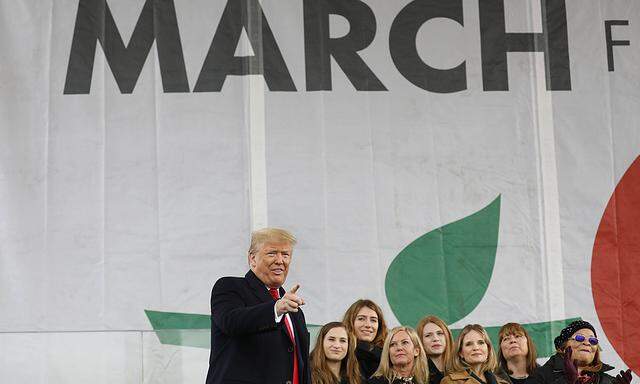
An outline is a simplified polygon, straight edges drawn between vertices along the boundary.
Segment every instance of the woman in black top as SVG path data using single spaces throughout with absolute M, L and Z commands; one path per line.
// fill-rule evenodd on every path
M 310 358 L 311 384 L 361 384 L 362 382 L 358 365 L 355 355 L 355 338 L 347 333 L 346 327 L 341 322 L 332 322 L 323 326 L 318 335 L 316 343 L 310 354 Z
M 631 374 L 629 370 L 620 372 L 615 378 L 607 373 L 614 368 L 600 361 L 600 348 L 594 327 L 589 322 L 578 320 L 571 323 L 561 331 L 560 335 L 553 340 L 557 352 L 541 367 L 537 369 L 532 377 L 531 383 L 538 384 L 629 384 L 631 380 Z
M 369 380 L 367 384 L 428 384 L 429 376 L 428 368 L 425 355 L 418 336 L 412 328 L 400 326 L 392 329 L 386 339 L 384 344 L 379 367 Z
M 380 358 L 384 342 L 387 335 L 387 328 L 382 311 L 379 306 L 372 301 L 367 299 L 360 299 L 351 305 L 345 313 L 343 320 L 349 334 L 353 335 L 357 340 L 356 355 L 363 377 L 367 380 L 376 370 L 380 362 Z
M 418 322 L 416 330 L 420 338 L 428 360 L 429 374 L 429 384 L 439 384 L 448 368 L 450 364 L 453 346 L 453 339 L 450 331 L 444 321 L 435 316 L 426 316 Z
M 498 335 L 499 341 L 498 356 L 499 364 L 503 374 L 514 384 L 526 384 L 529 378 L 538 366 L 536 362 L 537 355 L 535 345 L 528 333 L 519 323 L 506 323 L 499 331 Z

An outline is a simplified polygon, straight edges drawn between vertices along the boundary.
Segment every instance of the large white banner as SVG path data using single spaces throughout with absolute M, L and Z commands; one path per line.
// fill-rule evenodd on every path
M 509 320 L 526 324 L 544 357 L 552 353 L 552 339 L 567 321 L 580 317 L 596 325 L 606 363 L 640 372 L 640 159 L 640 73 L 640 5 L 634 0 L 262 0 L 0 0 L 0 249 L 0 381 L 10 383 L 202 383 L 207 372 L 209 291 L 219 277 L 246 273 L 249 231 L 266 225 L 288 228 L 299 238 L 287 284 L 300 283 L 308 323 L 319 325 L 339 318 L 354 300 L 367 297 L 382 305 L 390 324 L 414 325 L 423 314 L 437 314 L 457 330 L 468 323 L 481 323 L 493 331 Z

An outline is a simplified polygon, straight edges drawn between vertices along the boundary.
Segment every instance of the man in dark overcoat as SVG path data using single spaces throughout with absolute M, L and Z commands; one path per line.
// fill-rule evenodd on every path
M 296 239 L 289 231 L 275 228 L 265 228 L 252 233 L 251 243 L 248 253 L 249 270 L 244 277 L 222 277 L 214 284 L 211 297 L 211 343 L 210 362 L 206 384 L 246 383 L 267 384 L 310 384 L 308 357 L 309 351 L 309 335 L 301 307 L 305 301 L 296 293 L 300 285 L 295 285 L 288 292 L 283 288 L 288 272 Z

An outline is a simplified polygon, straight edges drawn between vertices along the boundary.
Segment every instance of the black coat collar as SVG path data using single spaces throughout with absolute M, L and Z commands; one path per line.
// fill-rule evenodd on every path
M 253 271 L 250 270 L 246 273 L 245 278 L 249 285 L 252 289 L 255 295 L 259 298 L 261 302 L 268 302 L 274 300 L 270 294 L 268 290 L 266 285 L 257 277 Z M 284 293 L 284 289 L 281 287 L 279 288 L 280 296 L 282 297 Z

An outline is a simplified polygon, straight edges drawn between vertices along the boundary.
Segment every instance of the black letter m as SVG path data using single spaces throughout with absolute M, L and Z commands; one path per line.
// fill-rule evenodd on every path
M 189 88 L 173 0 L 146 0 L 128 45 L 125 46 L 110 10 L 105 0 L 80 0 L 76 20 L 73 39 L 65 83 L 64 94 L 88 94 L 90 90 L 97 40 L 101 45 L 104 53 L 121 93 L 132 93 L 155 38 L 157 43 L 158 57 L 164 92 L 189 92 Z

